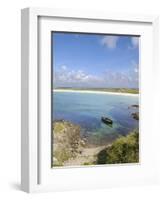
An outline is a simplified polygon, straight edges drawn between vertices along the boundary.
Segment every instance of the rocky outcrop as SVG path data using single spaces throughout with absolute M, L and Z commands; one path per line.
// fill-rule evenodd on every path
M 139 105 L 135 104 L 134 104 L 132 105 L 131 106 L 131 107 L 138 108 L 139 108 Z
M 139 112 L 136 112 L 131 114 L 133 118 L 133 119 L 138 120 L 139 120 Z
M 60 166 L 64 165 L 64 162 L 68 160 L 76 157 L 76 155 L 80 154 L 82 148 L 85 144 L 84 140 L 81 139 L 80 134 L 80 126 L 73 124 L 70 122 L 62 120 L 58 121 L 53 122 L 53 166 Z

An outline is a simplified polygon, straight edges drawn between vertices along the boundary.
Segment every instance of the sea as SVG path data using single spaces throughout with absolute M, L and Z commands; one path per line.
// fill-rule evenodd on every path
M 113 142 L 117 138 L 121 136 L 125 136 L 133 131 L 139 131 L 139 121 L 132 118 L 132 113 L 137 112 L 139 108 L 131 105 L 139 105 L 139 97 L 135 95 L 125 95 L 121 94 L 121 95 L 105 93 L 73 92 L 61 92 L 53 91 L 53 111 L 52 113 L 53 117 L 53 121 L 58 120 L 63 120 L 70 121 L 71 123 L 79 125 L 81 129 L 81 137 L 85 138 L 89 146 L 95 146 L 108 144 Z M 104 123 L 101 119 L 101 117 L 106 117 L 110 118 L 113 122 L 112 126 Z

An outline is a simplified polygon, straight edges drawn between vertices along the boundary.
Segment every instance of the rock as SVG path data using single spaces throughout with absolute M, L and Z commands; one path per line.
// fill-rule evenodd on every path
M 81 139 L 80 132 L 80 126 L 73 124 L 70 122 L 63 120 L 59 120 L 61 121 L 57 121 L 53 122 L 53 157 L 55 157 L 55 159 L 53 161 L 53 166 L 61 166 L 65 163 L 64 162 L 70 159 L 75 157 L 76 155 L 80 153 L 81 149 L 85 144 L 84 140 Z
M 131 107 L 138 108 L 139 108 L 139 105 L 135 104 L 134 104 L 132 105 L 131 106 Z
M 131 114 L 133 118 L 133 119 L 138 120 L 139 120 L 139 114 L 140 113 L 136 112 Z

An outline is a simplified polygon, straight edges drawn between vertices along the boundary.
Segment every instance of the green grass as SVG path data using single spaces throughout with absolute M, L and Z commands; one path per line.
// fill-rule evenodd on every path
M 135 163 L 139 162 L 139 134 L 136 132 L 134 132 L 125 137 L 123 136 L 117 139 L 113 142 L 111 146 L 103 150 L 98 154 L 98 158 L 97 163 L 100 164 L 109 164 L 128 163 Z
M 65 128 L 64 124 L 56 122 L 54 127 L 54 131 L 55 133 L 59 133 L 63 131 Z

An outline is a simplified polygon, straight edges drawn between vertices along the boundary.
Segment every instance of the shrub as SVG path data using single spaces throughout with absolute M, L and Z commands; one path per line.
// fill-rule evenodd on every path
M 127 163 L 134 163 L 139 162 L 139 135 L 136 131 L 135 133 L 132 133 L 125 137 L 123 136 L 117 139 L 113 142 L 111 146 L 101 151 L 98 155 L 97 163 L 100 164 L 108 164 Z

